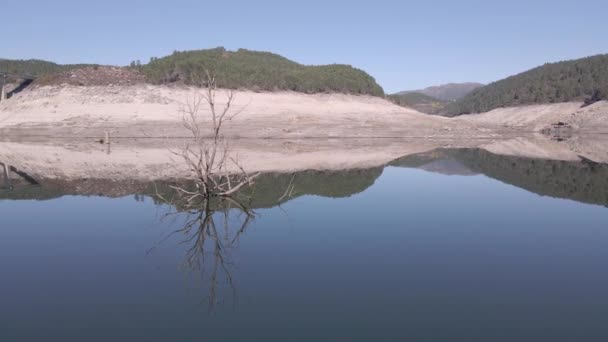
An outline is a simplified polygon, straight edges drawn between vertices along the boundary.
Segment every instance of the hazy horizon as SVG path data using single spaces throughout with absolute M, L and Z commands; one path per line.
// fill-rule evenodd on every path
M 581 4 L 536 1 L 533 5 L 520 0 L 504 3 L 491 3 L 476 1 L 461 1 L 457 4 L 441 1 L 408 4 L 378 1 L 372 6 L 338 1 L 327 3 L 314 0 L 302 5 L 287 4 L 277 1 L 265 1 L 253 3 L 234 1 L 228 4 L 187 1 L 173 1 L 170 8 L 165 5 L 138 1 L 127 2 L 110 0 L 102 4 L 63 0 L 50 3 L 38 1 L 23 3 L 12 2 L 3 5 L 5 27 L 20 27 L 4 37 L 0 58 L 21 59 L 43 59 L 63 63 L 90 63 L 126 65 L 133 60 L 148 61 L 150 57 L 165 56 L 175 50 L 203 49 L 223 46 L 231 51 L 240 48 L 277 53 L 302 64 L 350 64 L 371 74 L 388 93 L 450 83 L 477 82 L 486 84 L 549 62 L 579 58 L 608 52 L 603 25 L 603 14 L 608 8 L 608 4 L 600 1 L 588 1 Z

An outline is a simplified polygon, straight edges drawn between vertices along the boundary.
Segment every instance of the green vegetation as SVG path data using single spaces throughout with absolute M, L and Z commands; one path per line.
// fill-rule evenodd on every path
M 234 89 L 249 89 L 255 91 L 265 91 L 288 90 L 306 93 L 334 92 L 383 96 L 383 90 L 372 77 L 363 71 L 350 66 L 337 64 L 317 66 L 305 66 L 278 55 L 266 52 L 258 52 L 241 49 L 235 52 L 228 51 L 223 48 L 178 52 L 164 58 L 151 58 L 149 64 L 143 64 L 138 60 L 131 63 L 128 68 L 145 76 L 146 82 L 157 84 L 181 83 L 201 86 L 207 70 L 217 76 L 217 86 Z M 76 65 L 65 65 L 39 60 L 14 60 L 0 59 L 0 72 L 6 72 L 37 77 L 58 75 L 76 69 L 95 65 L 80 64 Z
M 446 107 L 446 115 L 451 116 L 489 111 L 496 108 L 531 104 L 566 102 L 573 101 L 584 101 L 588 103 L 608 98 L 608 55 L 599 55 L 576 60 L 547 64 L 491 84 L 478 89 L 461 99 L 451 104 Z
M 29 60 L 16 60 L 0 59 L 0 72 L 5 72 L 22 75 L 38 77 L 45 75 L 51 74 L 73 69 L 89 66 L 91 65 L 82 64 L 62 65 L 47 61 L 31 59 Z
M 55 63 L 50 62 L 41 60 L 14 60 L 0 59 L 0 72 L 4 72 L 37 77 L 46 74 L 57 72 L 62 70 L 62 66 Z
M 440 114 L 448 103 L 447 101 L 440 100 L 424 94 L 416 92 L 404 92 L 396 94 L 390 95 L 387 97 L 393 102 L 398 105 L 415 109 L 423 113 L 432 114 Z
M 131 66 L 139 69 L 145 74 L 147 81 L 156 84 L 164 84 L 178 82 L 193 85 L 201 85 L 206 70 L 217 76 L 218 86 L 233 89 L 242 88 L 258 91 L 289 90 L 307 93 L 338 92 L 356 94 L 368 94 L 378 96 L 383 96 L 383 90 L 370 75 L 360 70 L 347 65 L 304 66 L 278 55 L 266 52 L 258 52 L 241 49 L 235 52 L 228 51 L 223 48 L 178 52 L 164 58 L 152 58 L 149 63 L 141 66 L 135 61 Z

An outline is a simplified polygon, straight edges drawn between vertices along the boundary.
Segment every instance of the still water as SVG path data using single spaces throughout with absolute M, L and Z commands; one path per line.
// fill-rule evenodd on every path
M 608 331 L 608 166 L 587 161 L 565 162 L 498 156 L 475 150 L 447 150 L 399 159 L 385 167 L 339 172 L 304 172 L 293 175 L 266 175 L 261 178 L 247 210 L 184 213 L 158 200 L 147 185 L 113 185 L 129 192 L 108 197 L 83 194 L 82 184 L 45 185 L 45 181 L 2 190 L 0 204 L 0 341 L 412 341 L 607 341 Z M 91 180 L 82 180 L 91 189 Z

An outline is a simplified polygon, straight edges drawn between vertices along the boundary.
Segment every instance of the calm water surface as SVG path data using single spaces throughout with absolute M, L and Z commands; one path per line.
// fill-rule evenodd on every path
M 145 191 L 123 197 L 81 196 L 45 188 L 3 191 L 0 203 L 0 341 L 407 341 L 608 341 L 608 205 L 607 166 L 585 161 L 578 163 L 502 157 L 476 151 L 445 151 L 439 154 L 403 158 L 384 168 L 333 173 L 309 172 L 295 175 L 292 198 L 280 198 L 288 178 L 275 174 L 262 179 L 251 208 L 255 213 L 249 222 L 241 211 L 217 212 L 213 215 L 216 236 L 206 231 L 201 234 L 209 237 L 201 248 L 198 226 L 184 231 L 184 225 L 201 213 L 169 215 L 174 209 L 155 200 Z

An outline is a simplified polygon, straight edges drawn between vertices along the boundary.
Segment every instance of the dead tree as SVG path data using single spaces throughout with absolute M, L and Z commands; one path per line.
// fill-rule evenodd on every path
M 182 122 L 184 127 L 192 136 L 192 140 L 178 153 L 186 163 L 191 174 L 191 179 L 195 181 L 196 189 L 191 191 L 178 187 L 173 188 L 178 192 L 189 202 L 194 202 L 215 197 L 229 198 L 246 186 L 252 186 L 259 173 L 251 175 L 247 173 L 230 151 L 229 144 L 222 131 L 224 124 L 238 115 L 241 111 L 234 111 L 233 104 L 236 94 L 231 90 L 226 91 L 226 103 L 222 106 L 218 106 L 216 98 L 218 90 L 215 76 L 206 71 L 206 78 L 203 82 L 204 87 L 203 91 L 192 99 L 188 100 L 182 109 Z M 201 117 L 201 107 L 204 103 L 208 106 L 210 118 L 205 123 Z
M 222 105 L 218 104 L 217 97 L 218 92 L 216 78 L 206 71 L 206 78 L 202 83 L 203 89 L 199 94 L 188 100 L 181 110 L 183 127 L 191 134 L 191 138 L 180 151 L 170 151 L 184 160 L 190 173 L 185 182 L 177 182 L 169 187 L 172 193 L 162 192 L 157 188 L 155 197 L 161 202 L 169 205 L 174 209 L 164 216 L 173 216 L 186 217 L 181 228 L 168 235 L 179 234 L 187 237 L 181 244 L 188 244 L 184 266 L 194 272 L 205 273 L 205 264 L 211 268 L 211 272 L 207 276 L 209 283 L 208 305 L 210 310 L 219 302 L 217 291 L 221 272 L 236 298 L 233 281 L 230 271 L 229 250 L 238 243 L 238 239 L 255 217 L 255 213 L 249 209 L 241 189 L 254 186 L 254 180 L 260 173 L 249 174 L 231 152 L 228 141 L 223 133 L 224 125 L 241 112 L 234 110 L 234 91 L 226 90 L 226 102 Z M 235 229 L 228 224 L 235 221 L 228 218 L 235 215 L 243 220 Z M 216 219 L 223 216 L 223 233 L 216 224 Z M 208 106 L 209 118 L 204 118 L 203 106 Z

